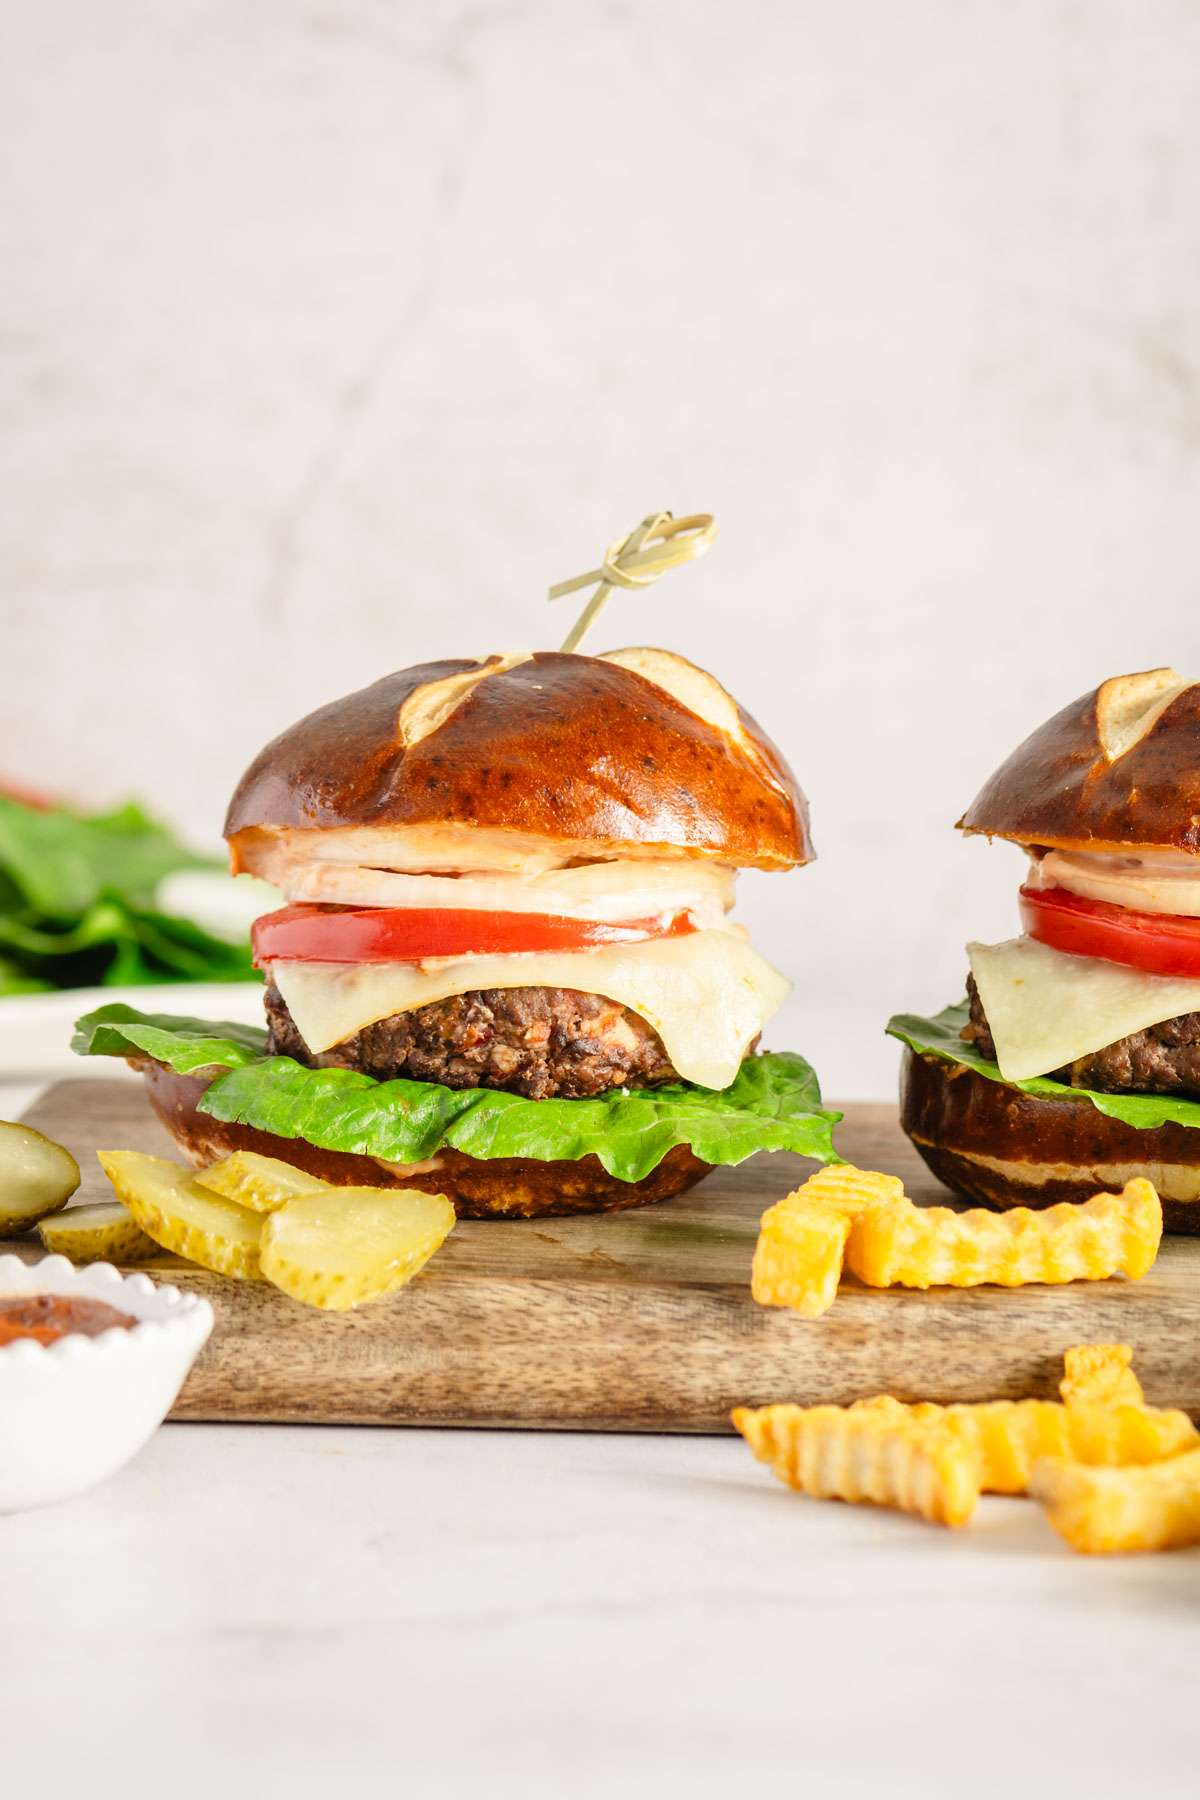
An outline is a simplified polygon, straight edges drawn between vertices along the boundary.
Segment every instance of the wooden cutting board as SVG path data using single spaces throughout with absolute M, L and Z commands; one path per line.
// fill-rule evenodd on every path
M 522 1222 L 462 1222 L 424 1272 L 401 1294 L 351 1314 L 327 1315 L 295 1304 L 270 1286 L 229 1281 L 163 1254 L 146 1271 L 211 1298 L 217 1327 L 171 1415 L 178 1419 L 341 1422 L 707 1432 L 727 1430 L 730 1407 L 779 1400 L 845 1402 L 878 1392 L 943 1401 L 1055 1395 L 1063 1348 L 1082 1341 L 1129 1341 L 1150 1400 L 1200 1413 L 1200 1239 L 1167 1239 L 1154 1270 L 1140 1284 L 1114 1281 L 1018 1290 L 869 1291 L 847 1279 L 831 1312 L 816 1322 L 752 1303 L 748 1283 L 759 1214 L 813 1168 L 790 1155 L 762 1155 L 736 1169 L 717 1171 L 696 1189 L 672 1201 L 610 1216 Z M 170 1156 L 174 1149 L 132 1079 L 67 1081 L 52 1088 L 27 1115 L 30 1124 L 72 1148 L 84 1173 L 79 1202 L 111 1196 L 94 1156 L 96 1148 L 135 1148 Z M 916 1199 L 947 1200 L 900 1132 L 892 1105 L 849 1105 L 837 1141 L 849 1161 L 899 1172 Z M 41 1253 L 36 1239 L 0 1244 L 30 1259 Z

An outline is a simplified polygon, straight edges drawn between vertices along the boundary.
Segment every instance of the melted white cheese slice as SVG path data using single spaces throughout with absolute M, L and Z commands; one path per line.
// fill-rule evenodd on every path
M 673 1065 L 684 1079 L 719 1090 L 734 1080 L 749 1045 L 788 993 L 791 984 L 760 957 L 742 937 L 723 929 L 625 946 L 606 946 L 584 951 L 467 957 L 414 963 L 344 965 L 275 961 L 270 972 L 309 1051 L 317 1055 L 378 1020 L 476 989 L 540 986 L 571 989 L 602 995 L 641 1015 L 658 1034 Z
M 993 946 L 969 944 L 966 952 L 995 1044 L 1000 1072 L 1009 1080 L 1028 1080 L 1048 1073 L 1160 1022 L 1200 1009 L 1200 980 L 1157 976 L 1096 958 L 1069 955 L 1024 936 Z

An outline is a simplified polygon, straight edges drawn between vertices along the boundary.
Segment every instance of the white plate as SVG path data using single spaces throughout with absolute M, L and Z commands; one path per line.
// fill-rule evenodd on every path
M 75 1019 L 99 1006 L 121 1002 L 146 1013 L 164 1013 L 261 1025 L 265 1022 L 261 981 L 88 988 L 0 998 L 0 1079 L 9 1080 L 25 1076 L 101 1075 L 127 1072 L 123 1059 L 104 1057 L 79 1058 L 69 1048 Z

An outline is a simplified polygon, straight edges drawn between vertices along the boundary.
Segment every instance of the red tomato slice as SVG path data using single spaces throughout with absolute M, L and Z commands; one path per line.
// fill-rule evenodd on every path
M 1061 888 L 1037 889 L 1023 886 L 1020 891 L 1021 919 L 1028 935 L 1055 949 L 1072 954 L 1096 957 L 1159 975 L 1200 978 L 1200 919 L 1142 912 L 1080 896 Z
M 48 794 L 21 784 L 0 780 L 0 797 L 13 801 L 29 809 L 42 812 L 56 809 L 61 803 Z
M 610 923 L 536 914 L 474 911 L 465 909 L 337 908 L 299 903 L 260 917 L 251 930 L 256 964 L 278 960 L 344 963 L 417 961 L 437 957 L 578 949 L 683 935 L 696 929 L 683 911 L 664 924 L 655 919 Z

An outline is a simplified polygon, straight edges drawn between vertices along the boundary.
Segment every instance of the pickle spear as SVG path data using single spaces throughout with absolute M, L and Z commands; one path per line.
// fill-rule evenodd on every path
M 64 1148 L 30 1127 L 19 1123 L 0 1121 L 0 1236 L 26 1231 L 42 1218 L 63 1208 L 80 1183 L 80 1171 L 74 1157 Z
M 124 1264 L 142 1262 L 158 1253 L 159 1247 L 140 1227 L 126 1207 L 117 1200 L 76 1206 L 42 1221 L 37 1229 L 43 1245 L 50 1252 L 64 1255 L 74 1263 L 105 1261 Z
M 261 1258 L 262 1275 L 292 1298 L 326 1310 L 343 1311 L 383 1296 L 408 1282 L 441 1245 L 455 1224 L 455 1210 L 446 1197 L 414 1190 L 328 1187 L 322 1192 L 303 1195 L 267 1217 L 263 1231 Z
M 263 1225 L 263 1216 L 202 1188 L 189 1170 L 166 1160 L 131 1151 L 99 1151 L 97 1155 L 118 1196 L 142 1230 L 160 1246 L 216 1272 L 242 1279 L 259 1278 L 259 1243 Z
M 284 1161 L 249 1151 L 237 1151 L 198 1173 L 195 1178 L 202 1187 L 257 1212 L 274 1212 L 304 1194 L 325 1191 L 330 1185 Z

